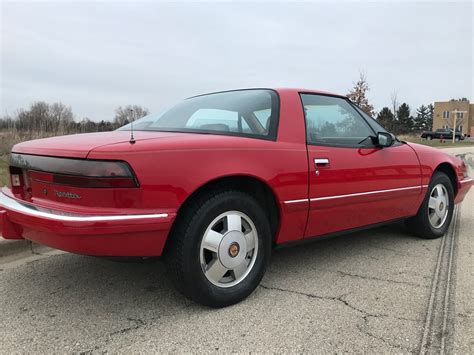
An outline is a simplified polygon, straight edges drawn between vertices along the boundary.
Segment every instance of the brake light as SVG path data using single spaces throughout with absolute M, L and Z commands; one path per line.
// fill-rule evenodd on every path
M 127 163 L 120 161 L 106 161 L 79 159 L 59 158 L 19 154 L 11 154 L 10 165 L 12 187 L 19 182 L 20 186 L 24 185 L 25 179 L 48 183 L 80 187 L 89 188 L 130 188 L 139 186 L 138 182 L 133 172 Z M 22 175 L 22 172 L 26 172 L 29 176 Z
M 9 166 L 10 178 L 10 186 L 13 193 L 17 196 L 28 197 L 30 192 L 29 188 L 29 184 L 27 180 L 27 176 L 25 174 L 24 170 L 18 167 Z
M 30 180 L 48 183 L 86 188 L 130 188 L 137 187 L 135 180 L 131 177 L 99 177 L 94 176 L 94 177 L 70 175 L 56 174 L 38 171 L 29 171 Z

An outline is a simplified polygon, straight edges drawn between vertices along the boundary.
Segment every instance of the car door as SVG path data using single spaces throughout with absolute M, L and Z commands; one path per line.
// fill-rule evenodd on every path
M 346 98 L 334 96 L 302 93 L 301 98 L 304 107 L 307 136 L 307 147 L 309 166 L 309 190 L 310 208 L 305 237 L 312 237 L 373 224 L 416 214 L 421 196 L 421 175 L 419 161 L 413 149 L 408 145 L 397 141 L 393 146 L 383 148 L 377 147 L 371 137 L 375 137 L 378 124 L 368 121 Z

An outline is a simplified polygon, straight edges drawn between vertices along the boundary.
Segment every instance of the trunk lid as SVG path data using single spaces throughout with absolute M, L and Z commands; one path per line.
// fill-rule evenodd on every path
M 100 161 L 87 159 L 90 152 L 95 149 L 106 146 L 129 144 L 130 138 L 130 131 L 112 131 L 45 138 L 19 143 L 13 147 L 10 167 L 11 183 L 10 181 L 11 193 L 17 198 L 32 203 L 36 206 L 64 211 L 77 212 L 89 212 L 96 209 L 110 213 L 123 213 L 128 210 L 132 213 L 141 207 L 141 191 L 133 171 L 125 161 L 125 157 L 112 161 L 108 160 Z M 139 141 L 152 140 L 159 140 L 174 137 L 179 133 L 167 132 L 152 132 L 136 131 L 134 137 L 136 142 L 133 146 L 140 145 Z M 130 171 L 129 175 L 123 172 Z
M 16 153 L 63 157 L 74 158 L 86 158 L 91 150 L 99 147 L 108 145 L 128 142 L 130 139 L 130 131 L 113 131 L 109 132 L 103 132 L 80 134 L 62 136 L 33 140 L 17 144 L 13 147 L 12 152 Z M 134 134 L 135 141 L 151 139 L 167 138 L 177 135 L 176 133 L 160 132 L 154 132 L 136 131 Z

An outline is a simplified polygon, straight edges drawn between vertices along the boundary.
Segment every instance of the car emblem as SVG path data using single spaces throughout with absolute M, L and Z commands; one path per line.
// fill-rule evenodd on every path
M 238 243 L 235 242 L 230 245 L 228 250 L 229 256 L 233 257 L 232 258 L 236 257 L 239 253 L 240 249 L 240 247 Z
M 55 195 L 59 198 L 79 199 L 81 198 L 81 196 L 75 193 L 70 192 L 66 192 L 54 190 Z

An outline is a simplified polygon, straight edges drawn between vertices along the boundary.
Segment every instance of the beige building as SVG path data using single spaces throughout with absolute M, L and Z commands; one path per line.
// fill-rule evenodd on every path
M 453 101 L 435 102 L 434 106 L 433 129 L 434 130 L 441 128 L 453 128 L 455 111 L 465 111 L 456 114 L 456 130 L 460 131 L 464 134 L 469 135 L 474 137 L 474 104 L 472 104 L 467 100 L 464 101 L 460 100 L 451 100 Z

